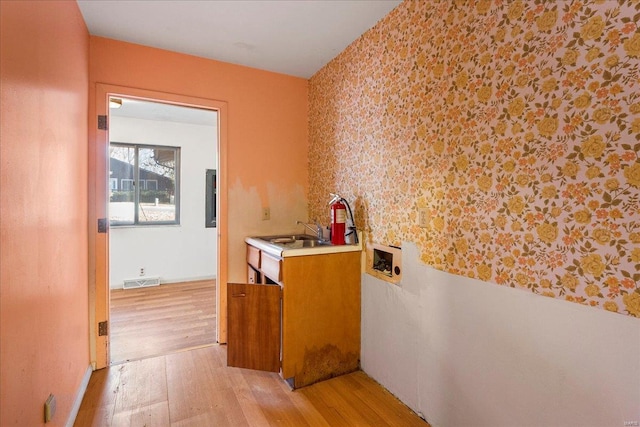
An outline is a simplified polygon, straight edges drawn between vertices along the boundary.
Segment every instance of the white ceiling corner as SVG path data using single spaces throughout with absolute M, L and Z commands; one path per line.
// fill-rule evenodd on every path
M 141 0 L 77 0 L 90 34 L 94 35 L 168 50 L 308 79 L 361 35 L 373 26 L 402 1 L 399 0 Z

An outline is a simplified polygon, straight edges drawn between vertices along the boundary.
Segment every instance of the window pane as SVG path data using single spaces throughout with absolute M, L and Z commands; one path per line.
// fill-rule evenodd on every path
M 176 180 L 177 150 L 169 148 L 152 147 L 154 148 L 139 147 L 139 181 L 145 183 L 139 187 L 139 205 L 138 216 L 139 222 L 167 222 L 176 221 Z
M 111 222 L 126 223 L 134 224 L 134 215 L 135 211 L 134 204 L 135 197 L 134 188 L 135 148 L 131 147 L 112 146 L 110 148 L 110 183 L 109 218 Z

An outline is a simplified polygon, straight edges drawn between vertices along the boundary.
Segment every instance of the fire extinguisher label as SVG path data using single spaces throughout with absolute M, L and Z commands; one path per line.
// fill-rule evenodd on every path
M 338 209 L 334 212 L 336 213 L 336 217 L 335 222 L 338 223 L 346 223 L 346 210 L 344 209 Z

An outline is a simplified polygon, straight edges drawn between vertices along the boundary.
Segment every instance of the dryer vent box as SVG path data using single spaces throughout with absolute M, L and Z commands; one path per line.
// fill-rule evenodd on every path
M 383 280 L 396 284 L 400 282 L 402 274 L 401 249 L 396 247 L 388 246 L 378 244 L 374 244 L 367 250 L 367 273 Z

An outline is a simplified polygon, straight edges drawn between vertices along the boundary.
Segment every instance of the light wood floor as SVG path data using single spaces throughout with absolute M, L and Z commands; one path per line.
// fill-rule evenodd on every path
M 132 289 L 119 289 L 111 291 L 110 306 L 110 355 L 112 364 L 149 357 L 163 355 L 173 352 L 215 344 L 216 338 L 215 279 L 189 282 L 166 284 L 155 287 Z
M 361 371 L 291 391 L 278 374 L 226 367 L 226 345 L 213 345 L 208 347 L 120 364 L 93 373 L 75 423 L 76 427 L 103 426 L 159 427 L 254 426 L 412 426 L 429 427 L 424 421 Z

